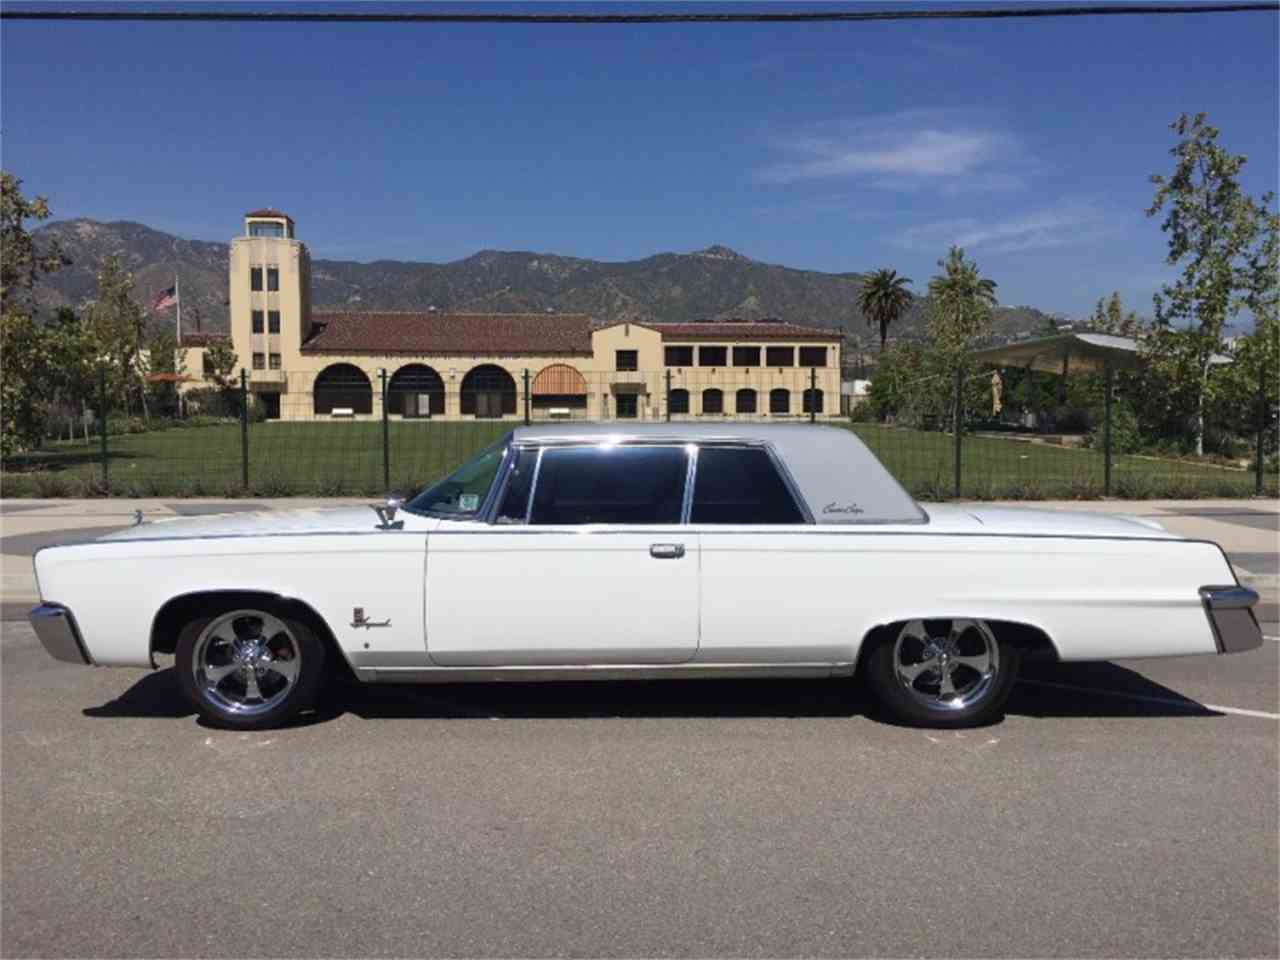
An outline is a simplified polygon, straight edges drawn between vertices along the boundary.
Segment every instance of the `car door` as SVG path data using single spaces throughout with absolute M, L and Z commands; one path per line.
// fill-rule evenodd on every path
M 700 663 L 824 663 L 848 660 L 851 643 L 848 612 L 864 588 L 848 555 L 838 551 L 836 538 L 818 533 L 780 462 L 765 445 L 719 444 L 700 446 L 689 517 L 691 530 L 700 536 Z
M 429 540 L 426 579 L 427 647 L 432 662 L 447 666 L 493 666 L 681 663 L 694 657 L 698 644 L 698 541 L 682 523 L 690 453 L 681 445 L 601 443 L 518 449 L 493 524 L 442 525 Z

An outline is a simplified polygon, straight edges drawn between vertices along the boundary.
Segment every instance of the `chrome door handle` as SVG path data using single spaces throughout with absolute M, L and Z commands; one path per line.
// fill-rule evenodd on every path
M 684 544 L 678 543 L 657 543 L 650 546 L 650 553 L 652 557 L 660 559 L 672 559 L 684 557 L 685 552 L 685 548 Z

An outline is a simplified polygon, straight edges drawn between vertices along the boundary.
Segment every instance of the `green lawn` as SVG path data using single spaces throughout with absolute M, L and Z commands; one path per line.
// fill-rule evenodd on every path
M 267 422 L 248 427 L 249 493 L 261 495 L 316 494 L 377 494 L 383 490 L 382 425 L 377 422 Z M 230 424 L 109 437 L 108 477 L 112 493 L 124 495 L 242 495 L 240 427 Z M 963 496 L 1031 498 L 1101 496 L 1104 460 L 1099 452 L 992 438 L 965 437 L 962 460 Z M 411 490 L 444 473 L 513 427 L 511 423 L 410 421 L 388 425 L 392 489 Z M 953 438 L 948 435 L 864 424 L 851 426 L 896 477 L 919 498 L 950 498 L 953 487 Z M 1252 473 L 1215 466 L 1135 457 L 1116 457 L 1113 466 L 1113 495 L 1128 497 L 1175 496 L 1249 496 L 1255 487 Z M 100 493 L 101 457 L 97 442 L 56 444 L 42 453 L 15 460 L 2 478 L 5 496 L 50 496 Z M 1268 493 L 1276 495 L 1276 476 L 1268 478 Z

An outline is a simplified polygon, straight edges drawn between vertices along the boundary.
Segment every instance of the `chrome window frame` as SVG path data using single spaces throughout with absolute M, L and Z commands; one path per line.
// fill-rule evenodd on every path
M 513 440 L 514 432 L 509 432 L 485 449 L 502 445 L 502 457 L 485 497 L 476 510 L 463 513 L 410 509 L 406 504 L 435 483 L 425 485 L 412 496 L 404 498 L 404 502 L 401 507 L 403 511 L 414 516 L 466 522 L 478 521 L 488 523 L 493 523 L 500 494 L 505 491 L 511 468 L 515 446 Z
M 590 524 L 594 526 L 644 527 L 689 526 L 696 484 L 699 453 L 703 447 L 764 450 L 803 519 L 799 524 L 742 524 L 742 526 L 777 527 L 799 527 L 816 526 L 817 522 L 791 473 L 773 445 L 769 441 L 736 439 L 695 441 L 671 437 L 643 437 L 622 435 L 605 439 L 577 437 L 519 440 L 511 434 L 504 438 L 507 442 L 498 475 L 486 501 L 476 514 L 463 518 L 451 515 L 447 518 L 473 520 L 497 527 L 508 528 L 512 526 L 559 528 L 569 528 L 583 524 L 532 524 L 532 510 L 540 480 L 543 457 L 548 449 L 577 448 L 592 448 L 608 446 L 639 446 L 680 448 L 685 452 L 687 463 L 680 519 L 674 523 L 634 524 Z M 537 450 L 537 456 L 527 502 L 524 524 L 497 524 L 497 509 L 507 489 L 517 453 L 524 450 Z
M 690 502 L 691 480 L 692 475 L 690 465 L 696 455 L 693 444 L 672 439 L 648 438 L 630 438 L 587 441 L 583 439 L 567 438 L 563 440 L 544 440 L 511 443 L 510 449 L 533 448 L 538 449 L 538 457 L 528 499 L 524 526 L 552 529 L 569 529 L 580 526 L 623 527 L 666 527 L 686 524 Z M 677 521 L 669 522 L 615 524 L 611 523 L 591 524 L 532 524 L 532 510 L 541 476 L 541 469 L 544 456 L 548 449 L 571 449 L 575 448 L 592 449 L 606 446 L 655 447 L 678 449 L 686 455 L 685 485 L 681 499 L 681 516 Z M 506 528 L 509 524 L 498 525 L 496 515 L 498 501 L 494 501 L 492 513 L 487 516 L 485 522 Z
M 697 445 L 726 449 L 740 449 L 763 450 L 773 465 L 802 518 L 802 522 L 797 524 L 704 524 L 708 526 L 744 526 L 775 527 L 795 527 L 816 525 L 816 520 L 803 497 L 795 480 L 772 444 L 766 441 L 729 440 L 721 442 L 713 441 L 701 442 Z M 692 507 L 692 494 L 689 499 L 689 510 L 686 514 L 685 522 L 689 524 Z

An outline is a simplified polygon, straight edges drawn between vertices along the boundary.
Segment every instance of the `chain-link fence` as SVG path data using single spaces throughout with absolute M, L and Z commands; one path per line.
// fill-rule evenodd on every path
M 1151 450 L 1136 444 L 1124 396 L 1113 386 L 1111 404 L 1101 383 L 1076 391 L 1077 404 L 1037 401 L 1010 375 L 997 387 L 989 370 L 917 377 L 909 404 L 886 414 L 864 397 L 842 393 L 839 371 L 829 368 L 690 368 L 584 371 L 566 363 L 531 370 L 494 366 L 473 368 L 462 377 L 409 363 L 391 374 L 336 363 L 321 372 L 248 370 L 234 383 L 175 392 L 171 404 L 126 416 L 103 398 L 89 416 L 70 419 L 42 450 L 10 458 L 2 478 L 5 496 L 131 495 L 135 496 L 366 495 L 417 490 L 523 422 L 728 422 L 823 423 L 855 431 L 905 487 L 920 499 L 1246 496 L 1277 493 L 1275 397 L 1262 382 L 1254 409 L 1217 414 L 1205 427 L 1216 453 L 1195 459 L 1179 449 Z

